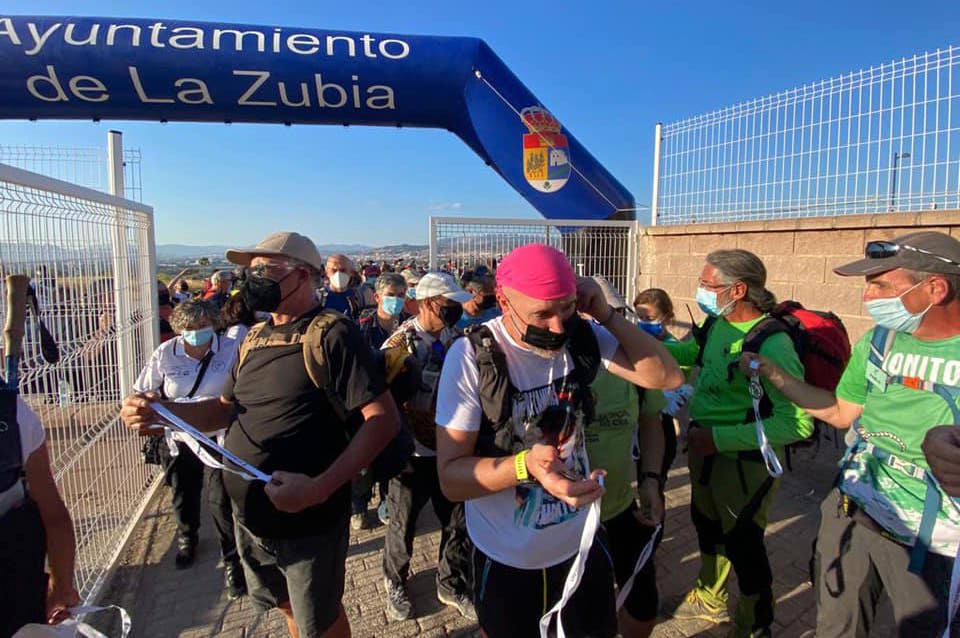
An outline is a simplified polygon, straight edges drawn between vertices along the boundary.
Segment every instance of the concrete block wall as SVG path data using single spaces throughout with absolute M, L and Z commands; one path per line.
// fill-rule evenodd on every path
M 638 235 L 640 263 L 637 290 L 656 287 L 665 289 L 674 301 L 678 322 L 690 322 L 686 307 L 690 307 L 697 322 L 703 317 L 694 299 L 700 272 L 710 251 L 725 248 L 742 248 L 757 254 L 765 263 L 768 273 L 768 287 L 780 300 L 795 299 L 811 309 L 831 310 L 842 318 L 854 342 L 873 325 L 862 304 L 863 278 L 841 278 L 831 271 L 834 267 L 862 257 L 866 241 L 892 238 L 921 229 L 946 232 L 960 238 L 960 211 L 928 211 L 916 213 L 897 213 L 840 217 L 646 227 Z

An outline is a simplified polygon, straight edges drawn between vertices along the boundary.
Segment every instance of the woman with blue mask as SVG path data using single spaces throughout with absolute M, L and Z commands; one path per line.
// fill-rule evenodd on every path
M 639 327 L 652 336 L 661 341 L 676 340 L 669 331 L 675 319 L 673 304 L 669 296 L 664 290 L 657 288 L 652 288 L 641 291 L 635 298 L 633 304 Z
M 230 373 L 239 342 L 217 334 L 221 326 L 221 316 L 216 302 L 196 299 L 186 301 L 176 306 L 170 316 L 170 325 L 177 336 L 163 343 L 156 349 L 133 386 L 137 392 L 155 394 L 163 398 L 186 402 L 218 397 Z M 218 536 L 225 572 L 226 587 L 230 598 L 238 598 L 247 592 L 234 535 L 232 506 L 223 486 L 221 470 L 206 468 L 176 433 L 153 440 L 165 473 L 165 479 L 172 492 L 172 501 L 178 529 L 175 565 L 179 570 L 188 567 L 194 562 L 200 526 L 201 496 L 206 475 L 209 505 Z

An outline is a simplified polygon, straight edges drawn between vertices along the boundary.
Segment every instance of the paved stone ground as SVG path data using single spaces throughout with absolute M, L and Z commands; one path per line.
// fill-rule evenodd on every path
M 120 604 L 130 611 L 134 621 L 133 638 L 204 637 L 259 638 L 287 636 L 285 622 L 277 611 L 260 615 L 246 599 L 228 602 L 222 588 L 222 575 L 209 518 L 204 517 L 197 563 L 188 570 L 176 571 L 173 564 L 175 526 L 167 489 L 163 489 L 148 509 L 123 554 L 118 569 L 106 588 L 104 600 Z M 794 471 L 786 474 L 772 510 L 766 541 L 775 579 L 774 590 L 777 601 L 774 635 L 786 638 L 812 636 L 815 617 L 814 597 L 808 579 L 808 563 L 818 524 L 818 504 L 831 485 L 839 452 L 826 440 L 816 457 L 804 451 L 794 455 Z M 384 612 L 384 588 L 380 562 L 385 533 L 382 526 L 355 534 L 351 537 L 344 604 L 356 637 L 453 636 L 477 636 L 477 627 L 437 601 L 434 587 L 436 554 L 439 537 L 435 516 L 428 509 L 421 517 L 420 529 L 415 545 L 409 587 L 417 618 L 400 623 L 388 622 Z M 679 459 L 671 472 L 667 488 L 667 514 L 664 540 L 656 555 L 663 621 L 653 633 L 656 638 L 724 636 L 729 627 L 717 627 L 698 621 L 669 620 L 669 615 L 692 585 L 699 565 L 695 532 L 689 517 L 689 482 L 683 457 Z M 872 634 L 878 636 L 893 635 L 893 627 L 885 619 Z M 731 613 L 735 602 L 735 578 L 731 584 Z M 884 609 L 879 617 L 889 619 L 889 609 Z

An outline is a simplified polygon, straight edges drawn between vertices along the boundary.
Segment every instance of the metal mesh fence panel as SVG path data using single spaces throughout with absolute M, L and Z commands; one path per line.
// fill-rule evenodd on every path
M 806 217 L 960 208 L 960 139 L 953 106 L 960 98 L 953 85 L 958 76 L 959 47 L 949 47 L 838 76 L 661 127 L 656 224 L 670 224 Z
M 57 147 L 0 145 L 0 162 L 56 179 L 100 191 L 108 192 L 108 169 L 107 152 L 105 148 L 87 147 Z M 124 193 L 126 198 L 142 203 L 141 153 L 139 149 L 124 149 L 123 154 L 124 178 Z
M 133 381 L 157 344 L 157 306 L 153 256 L 153 215 L 150 207 L 0 164 L 0 274 L 28 273 L 39 297 L 42 318 L 60 346 L 60 361 L 51 365 L 41 358 L 38 330 L 28 316 L 20 378 L 20 394 L 42 420 L 55 479 L 73 519 L 77 540 L 77 584 L 84 599 L 94 597 L 154 485 L 157 472 L 142 462 L 140 438 L 128 432 L 118 418 L 120 398 L 131 390 Z M 6 294 L 0 294 L 0 315 L 6 315 Z
M 547 244 L 564 252 L 579 276 L 602 275 L 631 301 L 634 291 L 636 272 L 636 222 L 624 221 L 540 220 L 511 220 L 478 218 L 430 217 L 431 269 L 445 267 L 461 272 L 471 269 L 480 264 L 491 266 L 516 247 L 531 243 Z

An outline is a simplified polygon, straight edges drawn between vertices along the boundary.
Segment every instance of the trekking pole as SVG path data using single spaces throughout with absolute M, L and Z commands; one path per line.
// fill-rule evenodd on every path
M 750 362 L 751 373 L 749 380 L 749 392 L 752 398 L 757 440 L 768 474 L 774 478 L 782 476 L 783 469 L 765 433 L 760 413 L 760 400 L 764 397 L 764 392 L 759 375 L 759 361 L 755 359 Z
M 4 332 L 5 358 L 5 376 L 4 389 L 16 392 L 18 388 L 18 370 L 19 362 L 22 351 L 22 342 L 25 332 L 25 322 L 27 299 L 27 290 L 29 283 L 29 277 L 22 275 L 8 275 L 6 279 L 7 305 L 7 314 Z

